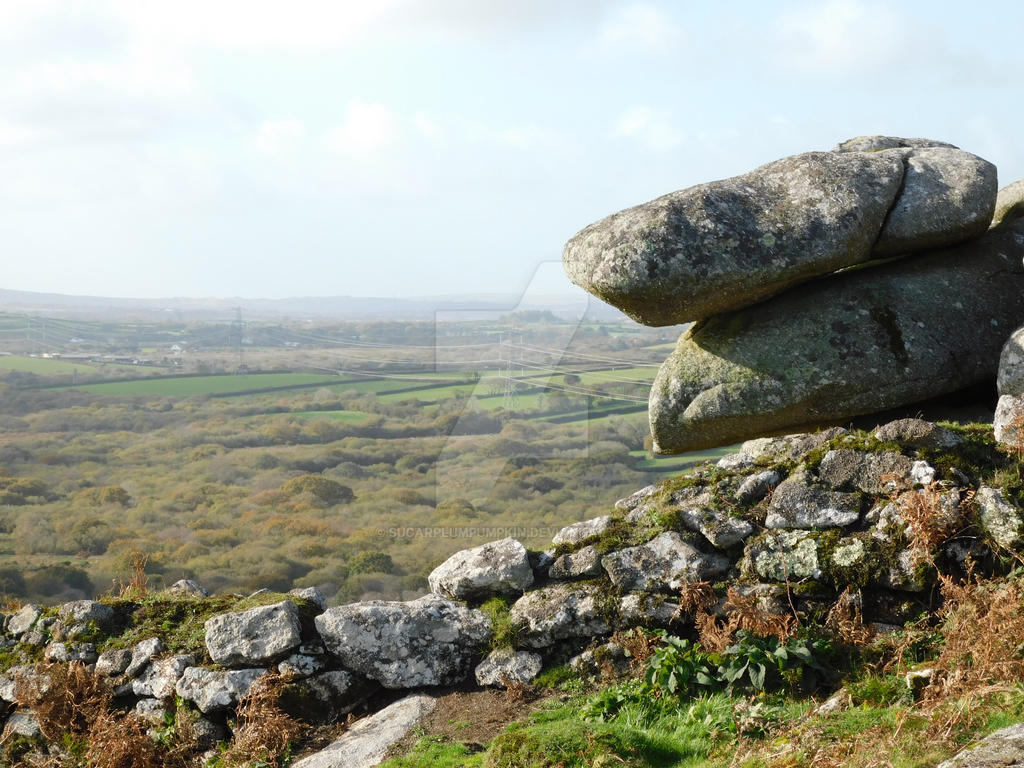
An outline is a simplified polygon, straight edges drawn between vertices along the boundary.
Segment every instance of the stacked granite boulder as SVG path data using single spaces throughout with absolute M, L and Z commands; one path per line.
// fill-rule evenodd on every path
M 650 393 L 650 421 L 657 451 L 673 453 L 735 442 L 746 438 L 829 424 L 942 395 L 994 378 L 1001 347 L 1010 331 L 1024 323 L 1024 227 L 1017 183 L 997 197 L 996 167 L 978 157 L 942 142 L 876 136 L 853 139 L 828 152 L 811 152 L 776 161 L 742 176 L 685 189 L 613 215 L 582 230 L 564 247 L 563 264 L 572 281 L 649 326 L 694 322 L 662 366 Z

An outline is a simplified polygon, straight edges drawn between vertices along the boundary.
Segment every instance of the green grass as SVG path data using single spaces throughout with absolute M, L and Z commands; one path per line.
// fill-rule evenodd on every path
M 109 382 L 85 385 L 74 388 L 99 395 L 128 396 L 132 395 L 171 396 L 183 397 L 229 393 L 261 389 L 282 388 L 305 386 L 318 383 L 337 384 L 337 377 L 320 374 L 286 373 L 259 374 L 164 377 L 141 380 Z
M 420 740 L 407 755 L 395 758 L 384 763 L 387 768 L 474 768 L 482 765 L 483 752 L 472 753 L 463 743 L 449 741 L 443 736 L 430 736 Z
M 84 362 L 70 362 L 52 359 L 2 355 L 0 359 L 0 371 L 16 371 L 34 373 L 44 375 L 51 374 L 69 374 L 78 371 L 94 369 L 95 365 Z

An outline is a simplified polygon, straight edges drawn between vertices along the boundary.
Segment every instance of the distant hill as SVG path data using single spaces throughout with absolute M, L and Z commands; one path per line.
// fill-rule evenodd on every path
M 159 316 L 171 316 L 177 319 L 223 316 L 240 308 L 248 318 L 261 317 L 301 319 L 422 320 L 488 317 L 498 313 L 533 311 L 546 312 L 568 319 L 578 317 L 583 307 L 589 319 L 611 321 L 626 319 L 618 310 L 584 295 L 538 296 L 522 301 L 520 296 L 512 294 L 457 295 L 401 298 L 336 296 L 275 299 L 230 297 L 220 298 L 192 298 L 180 297 L 149 299 L 143 298 L 81 296 L 0 289 L 0 311 L 53 314 L 82 317 L 93 317 L 114 314 L 122 318 L 126 316 L 153 319 Z

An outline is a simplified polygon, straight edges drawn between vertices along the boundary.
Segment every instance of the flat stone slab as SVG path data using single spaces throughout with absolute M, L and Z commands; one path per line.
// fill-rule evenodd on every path
M 864 137 L 846 142 L 830 152 L 811 152 L 780 159 L 740 176 L 691 187 L 617 213 L 585 228 L 566 243 L 562 263 L 570 280 L 642 323 L 656 326 L 694 321 L 755 303 L 799 283 L 877 258 L 954 244 L 983 234 L 991 221 L 997 194 L 996 168 L 990 163 L 942 142 L 881 137 Z
M 291 768 L 371 768 L 383 762 L 389 748 L 401 739 L 436 707 L 436 700 L 430 696 L 414 695 L 402 699 L 371 716 L 356 722 L 338 739 L 323 750 L 293 763 Z
M 710 318 L 687 331 L 659 371 L 651 390 L 649 415 L 657 452 L 678 453 L 837 422 L 947 394 L 994 378 L 1003 344 L 1011 331 L 1024 323 L 1024 218 L 1009 226 L 993 229 L 983 237 L 959 247 L 836 276 L 748 308 Z
M 937 768 L 1006 768 L 1010 766 L 1024 765 L 1024 723 L 1018 723 L 990 734 L 975 746 L 961 752 L 954 757 L 940 764 Z

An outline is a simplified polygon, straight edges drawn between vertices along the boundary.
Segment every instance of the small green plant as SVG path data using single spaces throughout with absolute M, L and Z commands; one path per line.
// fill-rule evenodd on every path
M 714 675 L 715 669 L 712 656 L 702 651 L 699 646 L 686 639 L 661 633 L 663 644 L 650 657 L 644 676 L 644 682 L 647 692 L 657 696 L 671 695 L 682 698 L 698 687 L 711 689 L 717 686 L 718 682 Z
M 829 649 L 827 640 L 819 639 L 790 638 L 783 642 L 775 637 L 760 637 L 740 629 L 736 634 L 736 642 L 724 650 L 717 671 L 717 679 L 724 683 L 730 694 L 735 687 L 751 689 L 756 692 L 796 686 L 808 669 L 823 673 L 827 671 L 817 658 L 826 655 Z

